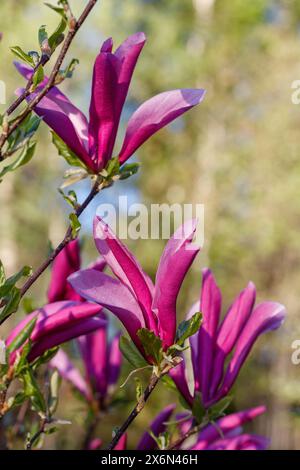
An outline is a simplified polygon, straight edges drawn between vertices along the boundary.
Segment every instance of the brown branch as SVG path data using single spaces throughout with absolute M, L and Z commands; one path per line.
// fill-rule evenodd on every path
M 41 421 L 41 425 L 37 432 L 34 434 L 26 444 L 26 450 L 32 450 L 32 447 L 38 438 L 43 434 L 44 434 L 46 425 L 49 423 L 49 420 L 45 418 Z
M 122 436 L 130 425 L 143 409 L 147 401 L 154 389 L 158 383 L 160 377 L 153 373 L 151 376 L 149 383 L 142 396 L 135 406 L 130 414 L 123 424 L 117 431 L 114 436 L 112 440 L 106 449 L 107 450 L 113 450 L 116 445 Z
M 199 432 L 203 426 L 204 425 L 197 425 L 195 426 L 194 426 L 177 440 L 172 444 L 169 446 L 167 450 L 174 450 L 178 448 L 184 441 L 193 435 Z
M 73 16 L 73 22 L 70 22 L 70 29 L 63 43 L 61 50 L 47 82 L 45 86 L 28 104 L 25 110 L 19 114 L 12 124 L 8 125 L 8 127 L 0 136 L 0 153 L 9 136 L 15 131 L 34 108 L 55 84 L 55 81 L 63 61 L 74 38 L 76 34 L 91 11 L 97 2 L 99 0 L 89 0 L 89 1 L 77 22 Z M 27 91 L 25 89 L 23 98 L 21 99 L 22 94 L 11 106 L 12 111 L 27 97 L 30 86 Z M 0 161 L 4 158 L 0 154 Z

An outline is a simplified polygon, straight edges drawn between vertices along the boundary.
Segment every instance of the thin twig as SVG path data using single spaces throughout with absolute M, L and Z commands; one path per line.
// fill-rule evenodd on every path
M 91 11 L 97 2 L 99 0 L 90 0 L 81 15 L 77 21 L 74 20 L 64 41 L 61 50 L 50 75 L 47 83 L 43 89 L 29 102 L 25 110 L 19 114 L 19 115 L 14 121 L 0 136 L 0 153 L 8 138 L 19 126 L 34 108 L 55 84 L 55 81 L 63 61 L 74 38 L 76 34 Z M 17 100 L 19 104 L 27 97 L 25 96 L 20 102 Z M 16 109 L 13 103 L 12 110 Z M 0 161 L 4 158 L 0 156 Z
M 43 434 L 44 434 L 46 425 L 48 424 L 48 420 L 46 418 L 42 420 L 40 428 L 38 430 L 30 439 L 26 444 L 26 450 L 31 450 L 32 448 L 32 447 L 38 438 Z
M 172 450 L 176 449 L 181 445 L 182 445 L 184 441 L 193 435 L 199 432 L 203 426 L 201 425 L 197 425 L 193 427 L 188 431 L 172 444 L 169 446 L 167 450 Z
M 151 376 L 149 383 L 142 396 L 135 406 L 131 413 L 120 428 L 118 429 L 109 445 L 106 450 L 113 450 L 116 445 L 122 436 L 130 425 L 143 409 L 148 399 L 161 378 L 154 373 Z

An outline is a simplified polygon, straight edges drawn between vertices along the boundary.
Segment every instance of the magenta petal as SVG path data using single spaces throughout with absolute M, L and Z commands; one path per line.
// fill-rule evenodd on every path
M 75 106 L 68 99 L 57 87 L 53 87 L 34 109 L 37 115 L 41 117 L 54 131 L 87 166 L 93 169 L 93 163 L 88 154 L 88 123 L 86 118 L 82 112 Z M 15 64 L 19 72 L 27 79 L 32 75 L 32 69 L 17 62 Z M 40 84 L 35 93 L 31 94 L 28 98 L 30 101 L 42 87 L 46 84 L 48 79 L 45 77 L 44 83 Z
M 130 289 L 135 296 L 143 312 L 146 327 L 157 333 L 156 319 L 152 311 L 152 291 L 154 288 L 151 280 L 144 272 L 136 259 L 110 229 L 108 225 L 98 217 L 94 218 L 94 238 L 97 249 L 103 257 L 113 272 L 120 280 L 124 284 Z
M 73 240 L 66 246 L 56 258 L 53 263 L 50 283 L 48 291 L 48 299 L 50 303 L 61 300 L 69 300 L 80 301 L 80 296 L 75 292 L 67 281 L 68 276 L 74 272 L 78 271 L 80 268 L 80 253 L 78 240 Z
M 87 400 L 91 400 L 91 393 L 89 388 L 86 382 L 82 376 L 80 372 L 73 364 L 65 352 L 61 348 L 54 357 L 49 363 L 50 367 L 57 369 L 59 373 L 63 378 L 71 383 L 82 395 L 86 397 Z
M 187 380 L 186 373 L 185 361 L 183 359 L 178 365 L 170 370 L 169 374 L 173 380 L 178 390 L 181 394 L 182 396 L 189 405 L 192 406 L 193 402 L 193 398 L 190 393 Z
M 265 450 L 269 445 L 269 439 L 263 436 L 254 435 L 250 434 L 242 434 L 242 435 L 230 438 L 224 439 L 219 439 L 209 446 L 204 450 L 226 450 L 228 451 L 233 450 L 252 450 L 256 451 L 261 450 Z
M 137 340 L 136 333 L 138 329 L 145 327 L 143 315 L 134 297 L 127 287 L 117 280 L 103 273 L 90 269 L 82 270 L 72 275 L 69 280 L 74 289 L 83 297 L 97 303 L 107 308 L 118 317 L 121 322 L 123 323 L 129 334 L 135 343 L 139 343 Z
M 107 161 L 111 158 L 115 140 L 117 123 L 116 124 L 117 117 L 115 105 L 118 83 L 118 76 L 121 63 L 112 53 L 106 52 L 100 52 L 96 59 L 94 66 L 90 110 L 89 135 L 89 152 L 92 156 L 94 162 L 99 170 L 106 166 Z
M 166 423 L 170 418 L 176 406 L 175 404 L 170 404 L 161 411 L 158 415 L 153 421 L 150 426 L 150 428 L 153 434 L 158 437 L 162 433 L 167 429 Z M 137 446 L 137 450 L 153 450 L 157 448 L 157 444 L 148 432 L 145 432 L 142 437 Z
M 191 220 L 182 225 L 173 235 L 167 243 L 161 257 L 156 276 L 154 299 L 152 307 L 157 314 L 159 321 L 160 332 L 165 347 L 172 345 L 174 341 L 176 332 L 176 301 L 182 283 L 187 272 L 200 248 L 192 244 L 192 242 L 196 229 L 196 220 Z
M 192 450 L 201 450 L 206 449 L 209 445 L 215 441 L 220 439 L 220 429 L 225 437 L 234 430 L 241 427 L 245 423 L 254 419 L 258 416 L 264 413 L 266 409 L 263 405 L 255 408 L 250 409 L 228 415 L 216 421 L 218 426 L 218 427 L 211 424 L 207 425 L 199 435 L 198 438 L 197 444 L 193 446 Z
M 223 383 L 216 399 L 219 399 L 226 395 L 232 386 L 237 376 L 253 345 L 259 336 L 264 333 L 279 328 L 284 320 L 286 312 L 285 307 L 279 303 L 271 302 L 263 302 L 255 308 L 239 337 L 236 346 L 232 359 L 228 365 Z
M 221 325 L 217 336 L 215 353 L 213 374 L 211 388 L 211 398 L 213 398 L 222 379 L 224 365 L 226 358 L 233 349 L 239 336 L 250 316 L 255 302 L 256 292 L 254 284 L 250 282 L 246 288 L 238 295 L 229 309 Z
M 151 98 L 144 103 L 137 109 L 129 120 L 123 145 L 119 155 L 119 159 L 121 163 L 125 162 L 140 146 L 156 132 L 187 111 L 202 101 L 205 93 L 204 89 L 179 89 L 162 93 Z
M 127 444 L 127 433 L 124 433 L 121 437 L 116 445 L 113 450 L 120 450 L 118 451 L 126 450 Z
M 87 378 L 93 388 L 101 397 L 105 397 L 107 389 L 107 330 L 107 325 L 105 324 L 96 331 L 87 335 L 79 337 L 78 341 L 84 361 Z
M 91 318 L 84 319 L 72 324 L 70 327 L 62 330 L 55 331 L 48 335 L 43 337 L 37 342 L 33 346 L 28 356 L 28 360 L 32 361 L 41 355 L 47 350 L 64 343 L 70 340 L 78 337 L 92 332 L 103 326 L 103 318 L 98 316 L 94 316 Z
M 203 273 L 201 296 L 200 309 L 203 316 L 203 320 L 202 325 L 198 334 L 198 366 L 194 367 L 195 381 L 195 391 L 202 391 L 202 398 L 204 403 L 208 400 L 211 375 L 212 377 L 213 358 L 215 347 L 216 336 L 221 310 L 221 293 L 219 288 L 217 285 L 213 275 L 210 270 L 204 268 Z

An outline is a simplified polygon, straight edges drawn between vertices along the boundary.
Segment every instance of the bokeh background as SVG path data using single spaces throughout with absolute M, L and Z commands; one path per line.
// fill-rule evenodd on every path
M 138 151 L 136 159 L 143 163 L 138 176 L 104 193 L 104 201 L 116 203 L 118 195 L 126 193 L 131 202 L 160 203 L 205 203 L 205 245 L 183 287 L 179 302 L 179 314 L 182 319 L 188 307 L 199 295 L 202 267 L 208 266 L 212 268 L 222 289 L 224 312 L 238 292 L 251 280 L 257 285 L 258 299 L 275 300 L 287 305 L 288 317 L 283 328 L 260 339 L 235 385 L 232 410 L 266 403 L 269 412 L 251 426 L 255 431 L 270 436 L 273 449 L 300 449 L 300 366 L 291 364 L 292 342 L 300 337 L 300 154 L 300 106 L 291 103 L 292 82 L 300 78 L 300 2 L 293 0 L 101 0 L 74 41 L 67 58 L 76 57 L 81 61 L 72 79 L 61 86 L 77 105 L 88 112 L 91 76 L 94 59 L 103 40 L 112 35 L 117 46 L 126 36 L 142 29 L 149 38 L 136 68 L 122 122 L 121 137 L 128 116 L 142 101 L 161 91 L 182 87 L 202 87 L 208 89 L 205 101 L 177 123 L 155 136 Z M 35 158 L 26 167 L 6 176 L 0 186 L 0 256 L 9 274 L 26 264 L 37 265 L 46 257 L 50 239 L 54 245 L 62 238 L 66 224 L 68 208 L 56 189 L 61 183 L 65 164 L 51 144 L 48 129 L 43 124 L 39 131 L 39 141 Z M 14 69 L 9 46 L 20 45 L 25 50 L 37 49 L 37 30 L 42 23 L 53 29 L 57 23 L 57 15 L 37 0 L 2 0 L 0 7 L 0 31 L 4 34 L 0 46 L 0 79 L 6 82 L 8 104 L 13 98 L 14 90 L 23 82 Z M 45 448 L 80 448 L 87 418 L 85 404 L 74 397 L 68 385 L 63 384 L 59 413 L 62 418 L 72 420 L 73 425 L 46 439 Z M 140 433 L 163 405 L 177 398 L 162 387 L 153 394 L 149 405 L 130 431 L 129 440 L 132 448 Z M 165 241 L 142 240 L 128 243 L 148 273 L 153 277 Z M 99 424 L 95 435 L 108 440 L 113 426 L 121 423 L 130 407 L 124 404 L 115 410 L 112 416 Z M 84 218 L 84 261 L 88 262 L 97 256 L 91 237 L 91 219 L 100 201 L 96 201 Z M 46 273 L 30 292 L 29 299 L 36 307 L 45 302 L 49 273 Z M 74 188 L 81 198 L 89 188 L 83 182 Z M 72 0 L 75 14 L 80 12 L 86 1 Z M 122 395 L 134 399 L 134 387 L 128 386 Z M 1 336 L 18 320 L 15 315 L 1 332 Z

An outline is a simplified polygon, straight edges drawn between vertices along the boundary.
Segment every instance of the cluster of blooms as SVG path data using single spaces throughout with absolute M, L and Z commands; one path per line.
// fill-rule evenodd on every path
M 38 317 L 29 340 L 33 343 L 27 360 L 33 361 L 49 349 L 76 338 L 78 343 L 85 369 L 85 379 L 61 348 L 49 364 L 76 387 L 89 403 L 96 403 L 102 409 L 108 406 L 120 374 L 121 356 L 118 343 L 120 334 L 108 335 L 109 318 L 103 309 L 107 309 L 120 320 L 140 353 L 149 364 L 153 364 L 153 357 L 146 352 L 138 333 L 141 328 L 146 328 L 160 339 L 164 354 L 176 341 L 177 321 L 176 304 L 181 285 L 200 248 L 192 243 L 197 223 L 192 220 L 179 227 L 166 245 L 160 260 L 154 284 L 133 255 L 102 220 L 96 216 L 94 223 L 94 239 L 101 258 L 87 269 L 80 269 L 79 241 L 71 241 L 54 261 L 47 305 L 31 313 L 15 327 L 6 340 L 7 347 L 31 320 Z M 231 388 L 254 343 L 261 334 L 280 327 L 285 315 L 284 306 L 273 302 L 263 302 L 255 307 L 255 286 L 251 283 L 238 295 L 221 321 L 221 294 L 211 271 L 204 269 L 200 299 L 190 310 L 186 319 L 201 311 L 203 319 L 200 329 L 189 339 L 192 359 L 193 380 L 189 381 L 184 358 L 168 372 L 186 403 L 192 411 L 196 400 L 201 400 L 201 405 L 205 411 L 226 396 Z M 89 121 L 55 86 L 34 110 L 81 160 L 91 173 L 99 174 L 112 156 L 121 114 L 137 59 L 145 43 L 145 34 L 139 33 L 129 37 L 113 54 L 111 38 L 105 41 L 95 62 L 93 78 Z M 205 90 L 183 90 L 165 92 L 144 103 L 133 115 L 129 121 L 123 144 L 118 156 L 121 165 L 153 134 L 202 100 Z M 243 433 L 242 425 L 265 411 L 264 406 L 221 417 L 214 425 L 207 424 L 188 445 L 192 449 L 265 449 L 269 442 L 263 437 Z M 170 405 L 159 414 L 150 427 L 155 437 L 164 432 L 176 405 Z M 158 444 L 147 431 L 139 443 L 137 449 L 154 449 Z M 193 425 L 190 412 L 183 420 L 178 418 L 178 435 L 184 435 Z M 28 79 L 33 71 L 18 63 L 17 69 Z M 125 433 L 116 448 L 123 449 L 127 446 Z M 101 441 L 97 439 L 90 442 L 90 449 L 101 447 Z M 20 350 L 9 357 L 13 364 Z M 107 265 L 114 275 L 103 272 Z

